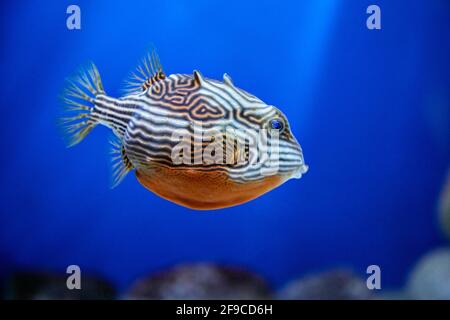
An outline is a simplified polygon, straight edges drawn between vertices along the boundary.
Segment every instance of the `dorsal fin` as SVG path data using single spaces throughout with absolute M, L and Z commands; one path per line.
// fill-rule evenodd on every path
M 126 151 L 122 143 L 117 140 L 119 139 L 115 139 L 110 141 L 112 147 L 111 154 L 113 155 L 112 162 L 112 170 L 113 178 L 111 188 L 116 187 L 123 179 L 127 174 L 130 171 L 134 168 L 126 153 Z
M 201 86 L 205 81 L 202 75 L 198 70 L 194 70 L 193 72 L 194 78 L 195 83 L 199 86 Z
M 166 76 L 164 72 L 157 53 L 156 50 L 152 50 L 150 54 L 149 52 L 143 59 L 141 65 L 138 66 L 135 71 L 131 73 L 129 80 L 126 81 L 126 88 L 125 90 L 127 94 L 138 93 L 147 90 L 151 85 L 160 80 L 165 78 Z
M 231 87 L 234 87 L 234 85 L 230 76 L 226 73 L 224 73 L 223 78 L 224 83 Z

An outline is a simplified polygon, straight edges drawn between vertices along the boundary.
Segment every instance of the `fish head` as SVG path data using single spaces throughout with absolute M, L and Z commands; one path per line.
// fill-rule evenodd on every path
M 245 180 L 258 180 L 275 175 L 279 176 L 281 181 L 285 181 L 291 178 L 301 178 L 303 174 L 308 171 L 308 167 L 305 163 L 302 149 L 292 131 L 287 117 L 280 109 L 272 105 L 266 103 L 257 97 L 234 85 L 230 77 L 225 73 L 223 80 L 223 86 L 233 98 L 236 102 L 234 122 L 237 128 L 245 128 L 246 135 L 245 139 L 252 142 L 254 148 L 248 148 L 252 151 L 248 157 L 248 165 L 245 171 L 240 171 L 241 178 Z
M 298 179 L 302 177 L 302 175 L 308 171 L 308 167 L 305 163 L 302 149 L 298 141 L 294 135 L 288 120 L 284 113 L 274 106 L 268 106 L 273 109 L 274 115 L 267 120 L 263 125 L 269 133 L 268 136 L 271 144 L 276 146 L 272 152 L 271 156 L 278 162 L 278 166 L 279 174 L 287 178 L 294 178 Z
M 287 117 L 281 110 L 274 106 L 265 104 L 260 104 L 253 113 L 253 118 L 257 128 L 260 132 L 259 137 L 258 157 L 261 162 L 260 173 L 260 178 L 267 176 L 277 175 L 285 181 L 291 178 L 300 179 L 302 175 L 308 171 L 308 167 L 305 163 L 302 149 L 293 133 Z M 247 117 L 252 112 L 247 110 Z

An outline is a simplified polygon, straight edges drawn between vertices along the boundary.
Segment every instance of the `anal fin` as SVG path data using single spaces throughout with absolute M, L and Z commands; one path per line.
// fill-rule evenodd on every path
M 124 179 L 128 172 L 132 170 L 134 167 L 128 157 L 125 148 L 122 143 L 116 140 L 117 141 L 111 141 L 112 147 L 111 154 L 113 155 L 112 162 L 112 183 L 111 188 L 113 188 L 120 184 L 120 182 Z

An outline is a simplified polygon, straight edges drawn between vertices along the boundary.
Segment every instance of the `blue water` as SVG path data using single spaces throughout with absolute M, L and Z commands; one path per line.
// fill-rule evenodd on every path
M 430 249 L 445 243 L 439 231 L 436 215 L 436 204 L 450 161 L 450 4 L 447 0 L 417 1 L 152 1 L 20 1 L 1 4 L 1 124 L 2 146 L 0 190 L 0 277 L 16 270 L 51 270 L 63 272 L 69 264 L 79 264 L 83 270 L 100 274 L 123 290 L 138 277 L 177 263 L 201 261 L 213 261 L 244 266 L 262 274 L 275 288 L 302 274 L 348 265 L 363 276 L 369 264 L 381 265 L 383 287 L 403 285 L 408 272 L 418 258 Z M 311 170 L 300 180 L 292 180 L 257 200 L 229 209 L 206 213 L 189 210 L 157 197 L 142 187 L 131 173 L 116 189 L 110 190 L 109 130 L 99 126 L 78 146 L 67 150 L 55 124 L 61 107 L 59 96 L 64 86 L 64 79 L 88 61 L 96 62 L 108 95 L 119 96 L 123 81 L 151 44 L 157 48 L 166 73 L 189 73 L 196 68 L 208 77 L 220 79 L 225 71 L 231 75 L 235 84 L 285 111 Z M 366 7 L 374 2 L 382 9 L 382 31 L 369 31 L 366 27 Z M 75 3 L 81 7 L 81 30 L 71 31 L 66 28 L 66 7 Z

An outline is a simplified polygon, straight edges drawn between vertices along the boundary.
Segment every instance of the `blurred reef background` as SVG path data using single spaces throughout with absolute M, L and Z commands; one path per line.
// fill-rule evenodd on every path
M 361 1 L 318 0 L 303 1 L 76 1 L 41 2 L 29 1 L 1 3 L 1 68 L 2 148 L 0 190 L 0 278 L 4 299 L 168 298 L 248 298 L 313 299 L 431 298 L 450 299 L 450 15 L 449 0 Z M 62 106 L 59 97 L 65 85 L 65 79 L 90 60 L 98 66 L 107 94 L 119 97 L 124 81 L 151 45 L 157 48 L 166 73 L 190 73 L 197 68 L 207 77 L 220 79 L 225 72 L 231 75 L 235 84 L 285 111 L 311 170 L 300 180 L 294 180 L 247 204 L 215 212 L 195 212 L 176 205 L 147 192 L 131 173 L 119 187 L 110 190 L 109 130 L 98 127 L 77 147 L 66 149 L 56 124 Z M 65 289 L 66 267 L 75 264 L 81 266 L 85 290 L 70 293 Z M 381 266 L 382 291 L 369 292 L 365 286 L 367 266 L 374 264 Z M 373 3 L 381 6 L 382 30 L 366 29 L 366 8 Z M 66 8 L 73 3 L 81 6 L 81 30 L 66 29 Z

